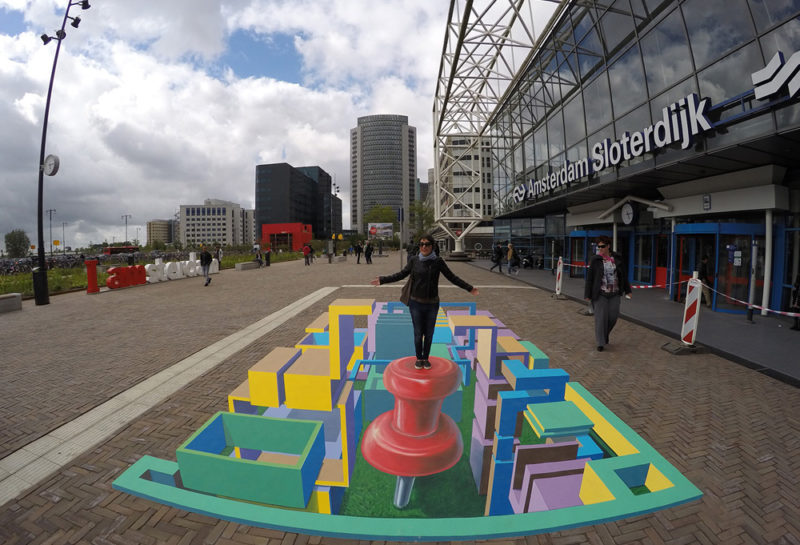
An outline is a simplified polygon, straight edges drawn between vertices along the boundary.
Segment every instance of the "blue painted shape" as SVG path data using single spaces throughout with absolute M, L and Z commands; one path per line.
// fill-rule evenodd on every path
M 637 465 L 626 467 L 622 467 L 614 470 L 622 480 L 629 488 L 641 486 L 645 483 L 649 469 L 650 463 Z
M 528 404 L 548 401 L 549 397 L 548 394 L 542 390 L 535 390 L 531 391 L 508 390 L 498 392 L 498 396 L 499 426 L 495 431 L 501 435 L 513 435 L 516 428 L 517 416 L 520 412 L 525 410 Z
M 593 460 L 598 460 L 603 458 L 604 454 L 602 450 L 592 438 L 589 434 L 576 435 L 576 439 L 580 444 L 577 455 L 578 458 L 589 458 Z
M 222 418 L 213 418 L 204 428 L 186 447 L 191 450 L 213 454 L 219 454 L 227 447 L 226 434 Z
M 463 389 L 460 383 L 458 389 L 443 400 L 442 407 L 442 412 L 448 415 L 457 423 L 461 421 L 463 410 Z
M 451 330 L 447 327 L 439 326 L 440 327 L 435 327 L 432 342 L 437 343 L 451 344 L 453 341 Z
M 515 389 L 519 390 L 550 389 L 549 401 L 560 401 L 564 400 L 564 396 L 566 384 L 569 380 L 569 374 L 562 369 L 528 369 L 522 363 L 517 360 L 504 360 L 503 364 L 516 379 Z
M 475 315 L 477 312 L 477 303 L 473 301 L 471 302 L 440 302 L 440 307 L 445 308 L 466 308 L 469 315 Z
M 494 445 L 495 443 L 494 454 L 498 460 L 506 460 L 513 459 L 514 455 L 514 451 L 515 437 L 513 435 L 499 435 L 496 431 L 495 434 Z
M 488 507 L 488 515 L 492 516 L 513 514 L 513 510 L 508 496 L 512 481 L 514 464 L 513 459 L 507 460 L 498 460 L 493 456 L 492 460 L 493 470 L 491 482 L 489 484 L 487 503 Z
M 262 408 L 243 400 L 239 400 L 233 399 L 233 405 L 234 413 L 241 414 L 247 414 L 258 415 L 262 413 Z
M 165 473 L 154 469 L 150 469 L 145 475 L 153 482 L 173 487 L 177 485 L 174 477 L 174 473 Z
M 259 449 L 250 449 L 242 447 L 240 449 L 240 458 L 248 460 L 256 460 L 263 451 Z

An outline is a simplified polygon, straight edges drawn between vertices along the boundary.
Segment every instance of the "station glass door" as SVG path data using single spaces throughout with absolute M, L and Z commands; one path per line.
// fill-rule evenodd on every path
M 570 255 L 569 277 L 576 278 L 583 278 L 585 274 L 585 267 L 587 260 L 586 246 L 587 242 L 586 237 L 572 237 L 570 240 Z
M 709 267 L 711 271 L 716 270 L 715 264 L 716 248 L 716 235 L 712 234 L 678 235 L 678 258 L 677 269 L 678 275 L 675 281 L 680 282 L 679 289 L 675 290 L 678 300 L 683 301 L 685 297 L 687 286 L 686 282 L 693 276 L 694 271 L 699 271 L 702 256 L 707 256 L 709 259 Z
M 729 299 L 728 297 L 747 303 L 749 297 L 752 249 L 753 239 L 758 243 L 758 255 L 756 259 L 756 283 L 753 304 L 760 305 L 763 292 L 764 266 L 764 236 L 743 235 L 720 235 L 719 249 L 717 258 L 718 262 L 718 272 L 716 280 L 716 290 L 721 294 L 729 297 L 717 296 L 716 301 L 716 309 L 738 312 L 744 312 L 747 308 L 746 304 Z

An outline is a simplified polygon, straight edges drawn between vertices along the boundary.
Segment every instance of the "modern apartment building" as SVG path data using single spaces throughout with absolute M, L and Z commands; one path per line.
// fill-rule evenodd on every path
M 350 136 L 351 223 L 351 227 L 361 233 L 366 233 L 365 214 L 376 205 L 388 206 L 394 209 L 404 208 L 406 220 L 400 240 L 408 240 L 408 224 L 410 220 L 410 205 L 415 196 L 415 185 L 417 177 L 416 144 L 416 128 L 408 125 L 408 117 L 401 115 L 372 115 L 358 118 L 356 127 L 351 129 Z
M 180 240 L 183 246 L 205 244 L 212 245 L 252 245 L 255 241 L 255 232 L 254 211 L 245 209 L 238 204 L 228 201 L 213 199 L 206 199 L 202 205 L 181 205 L 179 214 L 180 228 Z

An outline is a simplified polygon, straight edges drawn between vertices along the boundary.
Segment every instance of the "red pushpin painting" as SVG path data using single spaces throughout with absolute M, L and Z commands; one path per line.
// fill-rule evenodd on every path
M 463 445 L 460 431 L 454 421 L 441 411 L 442 403 L 447 396 L 456 391 L 461 379 L 459 368 L 451 360 L 435 357 L 430 358 L 431 370 L 415 370 L 416 357 L 406 357 L 394 360 L 387 367 L 383 377 L 385 388 L 395 396 L 394 409 L 378 416 L 366 429 L 361 444 L 361 449 L 366 461 L 378 470 L 398 476 L 394 501 L 395 508 L 403 508 L 408 504 L 415 477 L 431 475 L 448 469 L 457 463 L 463 453 Z

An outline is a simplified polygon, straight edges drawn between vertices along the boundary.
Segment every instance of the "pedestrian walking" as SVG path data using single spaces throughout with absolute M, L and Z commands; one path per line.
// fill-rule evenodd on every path
M 269 267 L 270 266 L 271 254 L 271 250 L 270 246 L 267 246 L 264 250 L 263 254 L 265 265 L 265 266 Z
M 791 295 L 791 302 L 790 311 L 794 313 L 800 313 L 800 273 L 796 277 Z M 800 330 L 800 317 L 795 316 L 793 326 L 789 329 L 796 330 Z
M 434 250 L 434 238 L 430 235 L 420 236 L 418 255 L 412 257 L 401 271 L 391 275 L 377 277 L 370 282 L 375 286 L 399 281 L 409 276 L 410 292 L 408 303 L 414 331 L 414 344 L 416 356 L 416 369 L 431 369 L 429 358 L 439 305 L 438 285 L 440 273 L 444 275 L 449 281 L 476 296 L 480 293 L 478 289 L 461 279 L 451 271 L 444 260 Z
M 620 255 L 611 251 L 611 238 L 604 236 L 597 238 L 597 254 L 591 257 L 587 271 L 584 294 L 585 299 L 592 303 L 595 321 L 595 334 L 597 351 L 603 351 L 605 345 L 609 343 L 609 336 L 618 319 L 620 307 L 620 297 L 623 293 L 627 298 L 631 299 L 631 288 L 626 273 L 626 269 Z
M 498 272 L 502 275 L 502 264 L 503 252 L 502 247 L 500 242 L 497 242 L 493 250 L 492 256 L 491 260 L 493 264 L 490 269 L 490 273 L 496 266 L 498 268 Z
M 367 264 L 372 264 L 372 260 L 371 258 L 373 251 L 373 247 L 369 241 L 368 241 L 365 248 L 364 249 L 364 254 L 365 260 Z
M 307 243 L 302 247 L 302 252 L 304 257 L 304 261 L 306 266 L 310 266 L 310 259 L 311 249 L 308 243 Z
M 221 269 L 222 250 L 221 247 L 218 246 L 215 251 L 215 257 Z
M 355 252 L 357 259 L 357 264 L 360 264 L 360 259 L 362 254 L 363 248 L 360 242 L 358 242 L 355 247 Z
M 211 282 L 211 278 L 209 272 L 212 261 L 212 256 L 205 246 L 201 246 L 200 263 L 203 274 L 205 281 L 204 286 L 208 286 Z
M 513 273 L 517 275 L 519 271 L 520 259 L 518 254 L 512 243 L 509 242 L 507 248 L 507 267 L 509 275 Z

